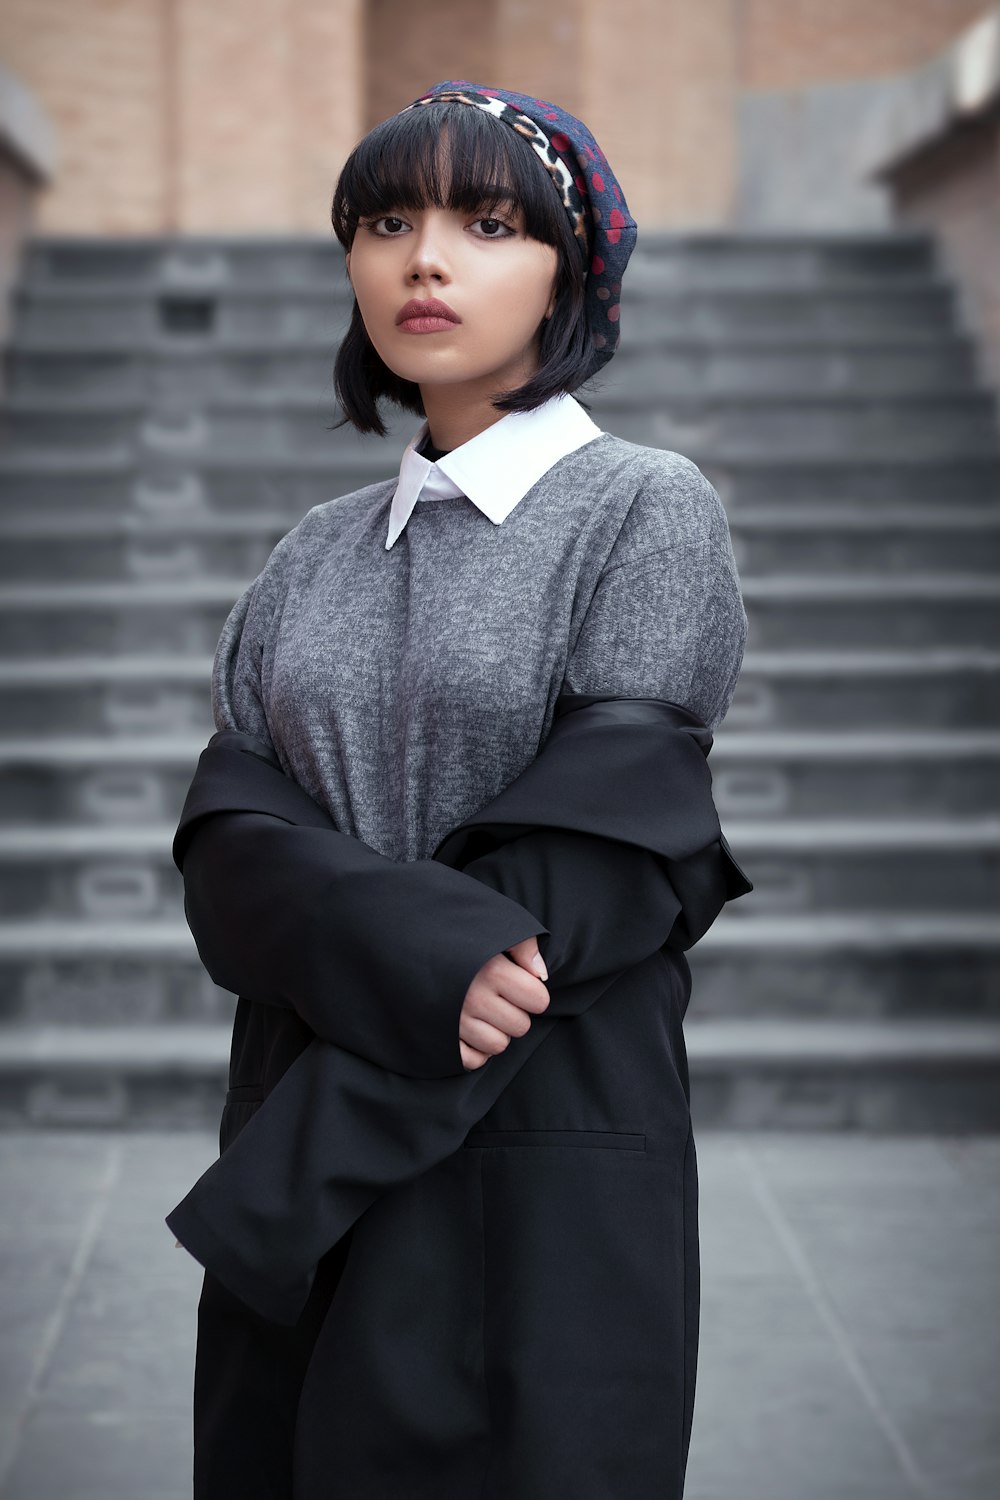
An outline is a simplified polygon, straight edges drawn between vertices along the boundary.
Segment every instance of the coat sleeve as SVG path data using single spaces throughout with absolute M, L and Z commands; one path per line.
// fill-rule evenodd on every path
M 679 888 L 701 904 L 702 919 L 682 932 L 681 947 L 696 939 L 724 900 L 751 888 L 728 853 L 711 800 L 705 755 L 686 731 L 706 728 L 697 714 L 676 699 L 651 710 L 655 721 L 667 707 L 678 716 L 667 735 L 646 713 L 637 717 L 636 743 L 652 732 L 668 747 L 658 790 L 666 832 L 643 832 L 647 790 L 654 785 L 656 759 L 645 753 L 646 783 L 632 777 L 628 711 L 593 718 L 593 755 L 577 746 L 565 764 L 576 766 L 581 779 L 570 785 L 549 746 L 523 777 L 522 795 L 508 798 L 506 820 L 487 808 L 478 826 L 466 829 L 464 872 L 485 883 L 525 897 L 549 933 L 550 1008 L 491 1062 L 461 1077 L 415 1080 L 392 1074 L 319 1039 L 309 1044 L 225 1151 L 166 1220 L 192 1254 L 261 1315 L 281 1323 L 295 1322 L 305 1302 L 320 1258 L 380 1194 L 417 1176 L 454 1152 L 553 1028 L 585 1010 L 627 969 L 668 942 L 685 902 Z M 701 680 L 671 631 L 649 615 L 671 607 L 660 586 L 644 593 L 644 610 L 630 609 L 622 621 L 624 575 L 599 586 L 571 664 L 572 672 L 597 695 L 669 687 Z M 606 817 L 584 810 L 602 772 L 613 772 L 614 805 Z M 703 618 L 684 637 L 715 652 L 711 613 L 722 606 L 708 593 Z M 662 547 L 641 553 L 622 565 L 634 581 L 663 566 Z M 654 630 L 673 651 L 651 679 L 645 645 Z M 711 697 L 716 717 L 739 672 L 732 663 L 720 673 Z M 548 806 L 544 828 L 520 823 L 522 813 Z M 746 617 L 734 619 L 731 649 L 741 654 Z M 616 761 L 600 755 L 610 727 L 615 731 Z M 563 732 L 551 740 L 565 757 L 571 740 Z
M 336 827 L 326 811 L 297 787 L 310 827 L 264 812 L 236 811 L 193 817 L 208 771 L 199 763 L 172 848 L 184 882 L 184 913 L 205 970 L 220 987 L 251 1000 L 296 1012 L 315 1035 L 396 1072 L 423 1078 L 460 1074 L 459 1017 L 469 985 L 484 962 L 522 940 L 545 932 L 534 913 L 457 869 L 435 861 L 396 862 Z M 265 644 L 275 612 L 281 606 L 295 540 L 294 529 L 278 543 L 260 574 L 234 604 L 222 630 L 212 669 L 212 705 L 217 734 L 249 735 L 254 753 L 271 760 L 274 776 L 286 775 L 268 725 L 263 687 Z M 387 914 L 391 914 L 391 941 L 386 940 Z

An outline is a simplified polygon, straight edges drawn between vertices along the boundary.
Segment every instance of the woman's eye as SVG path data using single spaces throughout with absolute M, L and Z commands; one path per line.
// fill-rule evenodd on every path
M 398 225 L 406 222 L 397 216 L 383 216 L 368 221 L 364 227 L 368 228 L 374 233 L 378 233 L 375 226 L 381 223 L 385 223 Z M 381 235 L 381 237 L 399 237 L 391 232 L 390 233 Z
M 399 216 L 386 215 L 366 221 L 362 226 L 378 237 L 388 238 L 400 237 L 396 229 L 392 226 L 387 230 L 378 230 L 377 225 L 399 226 L 407 223 Z M 516 234 L 516 229 L 505 221 L 495 217 L 481 217 L 473 222 L 478 225 L 494 226 L 490 231 L 475 235 L 481 238 L 506 238 Z
M 507 234 L 493 233 L 485 234 L 480 237 L 489 238 L 504 238 L 517 233 L 513 227 L 508 224 L 504 221 L 497 218 L 481 218 L 476 221 L 477 224 L 495 225 L 507 231 Z

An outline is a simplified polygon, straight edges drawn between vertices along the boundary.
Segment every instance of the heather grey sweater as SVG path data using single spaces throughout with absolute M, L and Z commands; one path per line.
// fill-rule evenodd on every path
M 429 858 L 445 832 L 497 795 L 537 756 L 549 731 L 559 690 L 667 698 L 688 707 L 715 730 L 728 711 L 742 663 L 748 628 L 725 510 L 716 491 L 694 463 L 678 453 L 636 444 L 606 432 L 556 462 L 497 526 L 464 496 L 418 503 L 395 547 L 384 547 L 395 476 L 313 507 L 277 545 L 258 577 L 237 600 L 223 628 L 213 668 L 212 697 L 216 728 L 240 728 L 273 744 L 284 769 L 330 812 L 338 827 L 393 859 Z

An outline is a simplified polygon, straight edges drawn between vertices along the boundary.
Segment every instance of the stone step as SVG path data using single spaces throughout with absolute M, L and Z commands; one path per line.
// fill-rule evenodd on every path
M 947 330 L 919 340 L 824 339 L 811 343 L 760 333 L 723 340 L 712 335 L 663 339 L 634 328 L 617 353 L 610 374 L 601 377 L 614 390 L 640 393 L 651 388 L 672 396 L 697 391 L 702 398 L 732 397 L 746 391 L 824 393 L 867 392 L 871 395 L 944 392 L 954 395 L 978 386 L 975 351 L 967 334 Z M 292 391 L 323 400 L 332 389 L 333 355 L 328 340 L 306 339 L 234 344 L 220 339 L 197 346 L 137 340 L 131 348 L 110 352 L 69 342 L 37 350 L 14 343 L 6 353 L 7 390 L 12 397 L 67 401 L 80 394 L 125 399 L 209 401 L 219 396 L 279 396 Z M 577 393 L 581 400 L 590 400 L 585 387 Z
M 1000 911 L 1000 817 L 979 816 L 963 818 L 726 819 L 726 835 L 736 858 L 754 883 L 754 909 L 761 915 L 780 916 L 787 912 L 841 912 L 862 905 L 873 911 L 904 906 L 914 913 Z M 181 879 L 170 854 L 174 823 L 154 824 L 137 820 L 133 823 L 0 824 L 0 910 L 26 921 L 53 916 L 77 919 L 156 918 L 172 914 L 179 908 Z
M 398 420 L 401 430 L 382 447 L 339 444 L 325 457 L 302 453 L 264 457 L 250 466 L 242 452 L 207 453 L 186 445 L 193 431 L 158 431 L 158 446 L 104 453 L 46 451 L 15 455 L 0 450 L 0 513 L 64 513 L 69 509 L 107 520 L 128 513 L 181 517 L 212 514 L 244 518 L 281 509 L 291 527 L 311 506 L 396 476 L 401 449 L 420 423 Z M 883 506 L 975 505 L 991 512 L 1000 497 L 1000 457 L 960 454 L 944 461 L 898 454 L 895 458 L 859 458 L 846 451 L 821 458 L 791 459 L 779 453 L 737 457 L 692 451 L 687 454 L 717 488 L 733 520 L 744 506 L 872 505 Z
M 917 807 L 926 815 L 966 817 L 1000 812 L 1000 734 L 993 730 L 917 729 L 734 729 L 727 724 L 717 733 L 711 753 L 714 799 L 725 824 L 732 818 L 865 816 L 910 818 Z M 43 827 L 65 822 L 167 821 L 178 818 L 199 756 L 209 736 L 209 728 L 190 732 L 0 737 L 0 824 L 29 821 Z
M 819 564 L 833 571 L 885 575 L 920 573 L 939 568 L 949 571 L 1000 569 L 1000 506 L 929 505 L 923 508 L 812 504 L 808 505 L 747 506 L 735 509 L 729 524 L 741 576 L 815 570 Z
M 722 461 L 748 453 L 768 454 L 777 445 L 788 458 L 836 454 L 848 445 L 855 456 L 904 454 L 935 458 L 951 452 L 989 457 L 1000 454 L 1000 434 L 991 392 L 870 396 L 854 392 L 820 396 L 789 392 L 783 396 L 762 390 L 733 397 L 672 396 L 648 387 L 640 394 L 611 391 L 592 397 L 592 415 L 598 425 L 624 439 L 681 451 L 713 451 Z M 44 397 L 11 402 L 0 416 L 0 428 L 10 457 L 55 449 L 79 454 L 182 447 L 187 453 L 224 453 L 238 445 L 247 459 L 314 450 L 318 456 L 364 445 L 366 440 L 352 428 L 332 429 L 341 414 L 331 398 L 270 396 L 258 399 L 218 397 L 203 406 L 188 403 L 179 409 L 104 398 L 58 409 Z
M 739 916 L 739 906 L 727 908 L 690 956 L 697 1015 L 772 1018 L 911 1016 L 1000 1017 L 1000 927 L 993 913 L 858 911 Z M 213 983 L 202 966 L 186 922 L 179 916 L 158 919 L 35 919 L 0 923 L 0 1024 L 72 1024 L 231 1023 L 234 996 Z
M 972 647 L 1000 638 L 1000 574 L 963 572 L 881 576 L 838 573 L 794 574 L 744 578 L 741 586 L 752 638 L 757 648 L 806 647 L 859 647 L 876 639 L 885 647 L 933 646 Z M 0 583 L 0 657 L 133 650 L 213 650 L 230 607 L 246 587 L 245 581 L 220 578 L 153 578 L 144 581 Z
M 727 906 L 714 925 L 689 956 L 691 966 L 774 956 L 792 964 L 844 956 L 878 960 L 907 953 L 928 962 L 934 955 L 981 954 L 994 962 L 1000 955 L 1000 927 L 991 910 L 958 913 L 945 910 L 916 914 L 907 908 L 772 913 L 746 912 L 736 903 Z M 7 965 L 31 959 L 81 963 L 96 959 L 193 962 L 200 967 L 192 935 L 181 915 L 159 918 L 137 917 L 80 919 L 47 917 L 0 921 L 0 963 Z M 962 997 L 954 989 L 948 1003 L 962 1004 Z M 991 998 L 1000 1005 L 1000 993 Z
M 338 343 L 349 321 L 354 297 L 342 263 L 323 279 L 280 287 L 267 280 L 208 288 L 159 290 L 122 283 L 89 285 L 80 282 L 42 287 L 29 281 L 14 287 L 10 301 L 19 343 L 42 344 L 51 338 L 70 337 L 107 348 L 134 337 L 296 337 L 325 330 Z M 839 282 L 831 276 L 818 285 L 754 285 L 718 278 L 709 286 L 649 274 L 631 278 L 623 300 L 623 315 L 643 328 L 646 336 L 751 330 L 794 331 L 797 337 L 858 332 L 870 337 L 920 325 L 924 332 L 950 329 L 956 325 L 956 300 L 952 282 L 935 273 L 875 282 Z
M 309 278 L 326 281 L 343 261 L 343 248 L 329 234 L 315 235 L 168 236 L 143 235 L 118 238 L 40 234 L 26 241 L 22 278 L 33 286 L 79 282 L 141 285 L 158 289 L 204 288 L 258 281 L 273 286 L 293 285 Z M 832 275 L 864 283 L 876 276 L 892 286 L 900 278 L 936 272 L 939 261 L 932 237 L 924 231 L 903 227 L 832 234 L 808 230 L 690 231 L 644 230 L 632 256 L 630 270 L 711 286 L 719 279 L 754 285 L 817 285 Z
M 1000 725 L 1000 651 L 972 648 L 953 650 L 926 647 L 893 651 L 748 651 L 723 732 L 742 729 L 841 727 L 852 722 L 875 728 L 932 729 L 944 723 L 958 730 Z M 77 735 L 185 731 L 212 734 L 210 687 L 213 660 L 211 654 L 131 655 L 0 659 L 0 737 L 54 734 Z
M 1000 1120 L 1000 1021 L 967 1019 L 909 1020 L 698 1020 L 692 1016 L 684 1022 L 691 1078 L 692 1114 L 697 1126 L 735 1128 L 863 1128 L 869 1130 L 966 1132 L 998 1129 Z M 0 1124 L 8 1127 L 153 1127 L 218 1124 L 228 1083 L 229 1027 L 167 1025 L 156 1027 L 8 1027 L 0 1029 Z
M 835 267 L 809 280 L 748 277 L 740 265 L 718 266 L 709 278 L 686 274 L 687 266 L 636 254 L 630 262 L 628 296 L 641 308 L 657 300 L 691 297 L 704 301 L 710 296 L 721 299 L 814 302 L 842 299 L 846 302 L 881 297 L 886 303 L 921 296 L 953 296 L 950 278 L 932 263 L 888 277 L 878 275 L 840 274 Z M 191 297 L 226 303 L 307 301 L 350 308 L 353 298 L 343 254 L 338 250 L 332 261 L 313 274 L 276 279 L 272 274 L 203 280 L 197 287 L 114 276 L 83 276 L 49 280 L 22 276 L 15 291 L 17 309 L 45 306 L 68 308 L 158 306 Z
M 219 576 L 255 578 L 277 542 L 294 522 L 276 513 L 242 517 L 209 513 L 175 515 L 155 512 L 109 516 L 77 515 L 72 512 L 12 512 L 0 515 L 0 581 L 124 580 L 129 578 Z M 814 504 L 748 507 L 735 511 L 729 526 L 741 575 L 815 569 L 817 565 L 851 573 L 906 574 L 936 569 L 981 571 L 992 565 L 1000 568 L 1000 507 L 961 505 L 910 508 Z

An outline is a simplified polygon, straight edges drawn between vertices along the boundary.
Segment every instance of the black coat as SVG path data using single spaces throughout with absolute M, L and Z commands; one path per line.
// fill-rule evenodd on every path
M 697 1180 L 682 1022 L 691 988 L 685 955 L 729 900 L 753 889 L 728 849 L 711 795 L 710 731 L 677 703 L 563 692 L 543 751 L 498 797 L 447 834 L 429 860 L 394 862 L 336 828 L 326 811 L 284 773 L 268 746 L 241 731 L 219 731 L 202 753 L 173 842 L 189 923 L 208 974 L 239 996 L 219 1157 L 166 1220 L 205 1270 L 195 1388 L 196 1497 L 288 1495 L 298 1500 L 507 1500 L 681 1497 L 691 1427 L 698 1328 Z M 458 1046 L 458 1018 L 470 980 L 486 960 L 534 933 L 547 964 L 551 1004 L 504 1052 L 466 1073 Z

